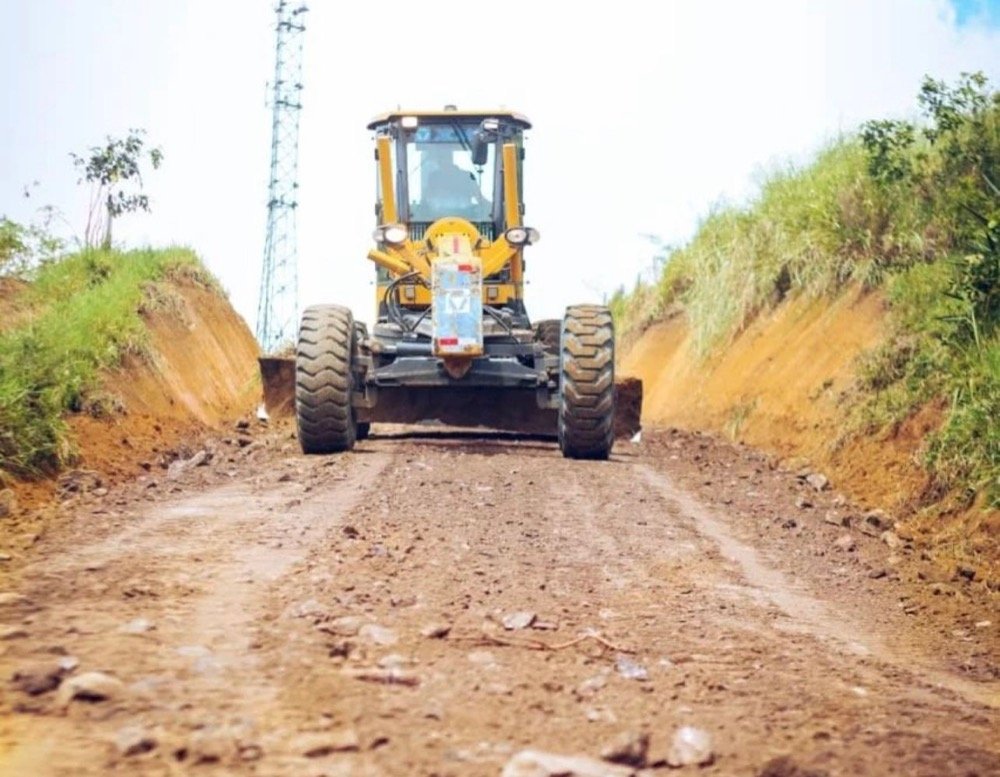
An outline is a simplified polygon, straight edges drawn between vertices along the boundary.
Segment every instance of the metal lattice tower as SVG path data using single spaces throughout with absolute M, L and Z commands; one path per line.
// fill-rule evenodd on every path
M 272 101 L 272 133 L 267 227 L 259 297 L 256 336 L 265 353 L 272 353 L 284 345 L 294 342 L 298 319 L 297 241 L 296 228 L 299 123 L 301 110 L 303 34 L 305 30 L 304 15 L 308 10 L 305 4 L 279 0 L 275 8 L 277 14 L 275 68 Z

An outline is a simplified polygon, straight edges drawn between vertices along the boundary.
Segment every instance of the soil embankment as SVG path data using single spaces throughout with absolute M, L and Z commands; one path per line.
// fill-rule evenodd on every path
M 251 331 L 225 298 L 200 286 L 183 284 L 176 287 L 176 295 L 167 308 L 147 315 L 150 338 L 149 357 L 129 359 L 122 369 L 106 377 L 105 390 L 121 399 L 124 413 L 109 420 L 78 416 L 73 421 L 84 465 L 116 475 L 135 475 L 141 464 L 138 457 L 162 452 L 187 437 L 248 413 L 259 403 L 260 383 L 257 368 L 258 347 Z
M 259 403 L 260 385 L 256 361 L 259 350 L 251 331 L 225 298 L 215 290 L 182 278 L 158 291 L 155 302 L 143 316 L 149 334 L 144 354 L 127 357 L 121 368 L 103 375 L 101 388 L 91 394 L 90 411 L 67 417 L 78 454 L 77 469 L 95 473 L 104 483 L 121 482 L 165 464 L 178 455 L 178 447 L 225 422 L 246 415 Z M 22 508 L 45 504 L 57 488 L 57 481 L 15 483 L 14 488 Z
M 907 502 L 920 486 L 922 473 L 912 460 L 915 440 L 881 442 L 879 446 L 888 449 L 867 467 L 853 450 L 836 447 L 844 432 L 841 399 L 852 385 L 857 355 L 878 343 L 883 334 L 885 311 L 879 295 L 853 293 L 835 300 L 797 300 L 757 319 L 727 347 L 705 359 L 700 358 L 683 315 L 652 325 L 626 354 L 621 371 L 642 377 L 645 388 L 644 419 L 646 423 L 712 430 L 787 457 L 804 457 L 831 470 L 845 487 L 874 502 L 896 508 Z
M 768 451 L 790 466 L 822 470 L 829 478 L 833 487 L 870 507 L 886 509 L 896 516 L 914 516 L 931 483 L 919 460 L 927 435 L 940 425 L 942 407 L 929 404 L 889 433 L 870 435 L 852 434 L 847 427 L 847 410 L 857 373 L 859 356 L 887 337 L 887 309 L 880 294 L 854 290 L 835 299 L 795 299 L 756 319 L 727 346 L 703 359 L 696 353 L 694 339 L 682 314 L 657 323 L 647 329 L 623 357 L 622 372 L 642 378 L 645 389 L 642 420 L 645 424 L 711 431 Z M 909 529 L 942 547 L 946 556 L 980 560 L 983 574 L 993 565 L 1000 517 L 977 509 L 948 518 L 914 517 Z

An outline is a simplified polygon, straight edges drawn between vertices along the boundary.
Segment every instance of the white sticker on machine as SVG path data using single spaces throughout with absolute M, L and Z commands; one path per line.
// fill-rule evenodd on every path
M 433 262 L 432 277 L 432 291 L 433 307 L 432 320 L 435 356 L 469 356 L 480 355 L 483 351 L 482 314 L 482 277 L 480 259 L 472 255 L 440 257 Z

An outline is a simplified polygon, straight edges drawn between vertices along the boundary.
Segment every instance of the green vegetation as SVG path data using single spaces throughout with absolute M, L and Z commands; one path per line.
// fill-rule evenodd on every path
M 26 275 L 30 283 L 19 292 L 19 310 L 26 311 L 6 330 L 0 323 L 0 480 L 4 475 L 26 477 L 53 472 L 73 459 L 73 449 L 63 417 L 66 412 L 99 411 L 99 406 L 89 407 L 88 392 L 95 390 L 101 368 L 117 365 L 126 354 L 143 352 L 145 333 L 141 318 L 144 307 L 159 297 L 156 285 L 159 280 L 184 274 L 206 284 L 215 284 L 190 250 L 173 248 L 164 250 L 87 250 L 39 264 Z
M 943 425 L 927 443 L 926 462 L 938 487 L 930 499 L 956 493 L 963 505 L 982 497 L 987 506 L 1000 507 L 1000 254 L 1000 93 L 991 90 L 982 74 L 964 75 L 954 87 L 927 78 L 918 98 L 925 121 L 920 126 L 904 121 L 868 121 L 857 134 L 830 144 L 808 167 L 782 169 L 771 175 L 749 207 L 726 207 L 708 216 L 688 245 L 667 252 L 658 284 L 639 284 L 630 294 L 621 289 L 610 301 L 621 330 L 635 332 L 678 305 L 684 310 L 701 354 L 722 345 L 762 311 L 774 306 L 790 294 L 832 294 L 848 285 L 885 289 L 892 308 L 893 336 L 862 365 L 856 416 L 867 431 L 892 427 L 929 402 L 938 402 L 946 409 Z
M 51 235 L 44 225 L 35 224 L 23 225 L 0 215 L 0 276 L 21 276 L 27 274 L 35 264 L 50 260 L 64 249 L 63 241 Z
M 115 219 L 125 214 L 150 210 L 149 198 L 143 191 L 142 165 L 147 159 L 153 171 L 158 169 L 163 159 L 163 152 L 159 147 L 145 148 L 145 130 L 132 128 L 123 140 L 108 136 L 104 145 L 90 147 L 84 156 L 71 153 L 71 158 L 80 175 L 79 184 L 87 183 L 91 189 L 89 214 L 84 236 L 84 245 L 88 247 L 100 247 L 106 250 L 112 248 L 112 226 Z

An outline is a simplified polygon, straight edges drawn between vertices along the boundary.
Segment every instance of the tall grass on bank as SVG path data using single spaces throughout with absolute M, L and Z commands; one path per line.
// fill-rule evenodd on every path
M 756 314 L 781 302 L 791 292 L 805 291 L 814 294 L 831 292 L 854 280 L 871 287 L 879 284 L 890 267 L 912 264 L 934 249 L 920 230 L 913 201 L 896 195 L 885 196 L 867 174 L 865 152 L 857 138 L 843 138 L 823 150 L 813 164 L 803 169 L 787 168 L 770 174 L 754 204 L 747 208 L 725 208 L 712 213 L 701 224 L 692 241 L 670 253 L 653 295 L 655 303 L 650 312 L 661 312 L 674 300 L 683 303 L 699 353 L 705 354 L 744 327 Z
M 942 428 L 928 440 L 926 462 L 936 481 L 928 502 L 956 491 L 964 504 L 982 497 L 986 504 L 1000 506 L 1000 260 L 1000 93 L 991 90 L 983 75 L 964 75 L 954 87 L 926 78 L 918 98 L 925 120 L 921 125 L 898 121 L 873 121 L 826 147 L 808 167 L 778 170 L 765 181 L 757 198 L 749 206 L 721 208 L 706 218 L 689 244 L 668 253 L 659 282 L 614 295 L 610 303 L 622 330 L 641 328 L 675 304 L 684 308 L 697 349 L 704 354 L 723 345 L 759 313 L 778 304 L 789 294 L 829 295 L 850 284 L 887 289 L 894 337 L 862 364 L 858 413 L 869 431 L 896 425 L 926 402 L 939 401 L 947 408 Z
M 88 250 L 45 263 L 32 272 L 22 301 L 29 311 L 12 329 L 0 328 L 0 475 L 27 477 L 54 472 L 73 459 L 73 449 L 63 417 L 67 411 L 81 411 L 101 369 L 119 364 L 126 353 L 142 352 L 146 338 L 140 312 L 155 282 L 173 273 L 206 274 L 194 254 L 184 249 L 119 251 Z

